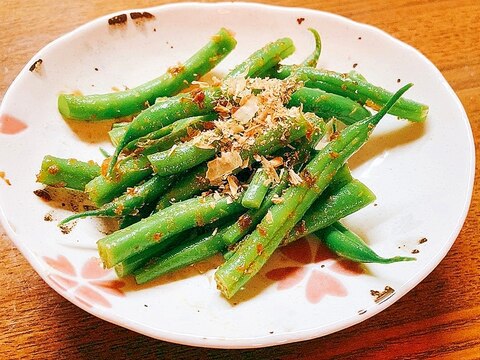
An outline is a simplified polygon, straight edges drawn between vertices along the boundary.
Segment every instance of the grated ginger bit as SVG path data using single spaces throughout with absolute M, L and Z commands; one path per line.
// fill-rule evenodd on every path
M 303 180 L 293 169 L 289 169 L 288 172 L 288 179 L 291 184 L 295 186 L 300 184 L 304 181 Z
M 229 152 L 222 152 L 220 157 L 218 157 L 208 162 L 207 165 L 208 170 L 207 171 L 206 176 L 209 181 L 213 183 L 220 180 L 225 176 L 230 174 L 236 169 L 242 167 L 243 161 L 238 151 L 231 151 Z

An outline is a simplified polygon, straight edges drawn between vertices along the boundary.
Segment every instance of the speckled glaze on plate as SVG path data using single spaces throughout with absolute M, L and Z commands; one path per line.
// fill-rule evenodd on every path
M 332 14 L 300 8 L 286 8 L 244 3 L 222 3 L 212 4 L 185 3 L 146 9 L 156 18 L 132 20 L 129 11 L 121 12 L 128 17 L 124 24 L 108 25 L 109 15 L 91 22 L 49 44 L 31 59 L 8 90 L 0 109 L 0 169 L 6 181 L 0 181 L 0 203 L 2 224 L 10 237 L 39 274 L 54 290 L 76 305 L 100 318 L 158 339 L 197 346 L 228 348 L 260 347 L 305 340 L 329 334 L 369 318 L 392 304 L 416 285 L 435 268 L 451 247 L 462 226 L 470 203 L 474 171 L 474 146 L 468 119 L 458 99 L 439 71 L 418 51 L 377 29 Z M 170 66 L 185 59 L 208 40 L 222 25 L 236 32 L 238 47 L 214 72 L 219 76 L 265 43 L 287 35 L 294 40 L 298 51 L 286 62 L 297 63 L 313 49 L 313 40 L 307 27 L 319 29 L 324 44 L 319 66 L 343 72 L 349 72 L 353 66 L 371 82 L 393 90 L 408 82 L 416 83 L 407 95 L 431 106 L 426 124 L 412 124 L 389 117 L 383 120 L 370 141 L 350 162 L 354 175 L 367 184 L 378 196 L 376 203 L 347 218 L 344 222 L 366 239 L 375 251 L 386 256 L 416 254 L 417 262 L 359 266 L 336 258 L 314 239 L 302 240 L 278 252 L 256 279 L 232 301 L 224 300 L 216 290 L 212 275 L 219 262 L 216 258 L 165 277 L 145 286 L 137 286 L 130 280 L 118 280 L 112 271 L 103 270 L 98 261 L 94 243 L 102 236 L 103 222 L 93 219 L 79 221 L 68 234 L 63 234 L 55 224 L 69 213 L 62 205 L 52 206 L 32 193 L 42 187 L 34 181 L 44 154 L 90 160 L 103 161 L 98 147 L 111 148 L 104 133 L 109 125 L 93 124 L 88 127 L 61 118 L 55 105 L 59 92 L 100 93 L 137 85 L 162 73 Z M 28 70 L 39 58 L 43 61 L 32 71 Z

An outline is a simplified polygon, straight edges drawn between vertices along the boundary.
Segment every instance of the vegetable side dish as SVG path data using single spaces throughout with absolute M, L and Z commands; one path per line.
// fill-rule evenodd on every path
M 320 35 L 312 29 L 316 45 L 311 55 L 299 65 L 282 65 L 281 61 L 293 53 L 295 48 L 291 39 L 283 38 L 268 44 L 255 52 L 221 79 L 214 78 L 210 83 L 199 81 L 235 48 L 237 42 L 228 30 L 220 29 L 207 44 L 181 65 L 172 67 L 163 75 L 135 88 L 110 94 L 81 96 L 59 95 L 58 108 L 63 117 L 88 122 L 134 115 L 132 122 L 116 122 L 109 133 L 115 151 L 102 165 L 46 155 L 36 179 L 42 184 L 84 191 L 97 208 L 67 217 L 60 225 L 85 216 L 117 217 L 121 228 L 97 242 L 100 257 L 107 268 L 115 268 L 119 277 L 133 275 L 139 284 L 220 253 L 224 254 L 225 261 L 215 272 L 216 285 L 226 298 L 231 298 L 258 272 L 277 248 L 312 233 L 336 254 L 357 262 L 387 263 L 414 260 L 410 257 L 383 258 L 370 249 L 360 238 L 338 221 L 373 202 L 375 197 L 365 184 L 352 177 L 346 162 L 368 139 L 375 127 L 387 113 L 416 122 L 425 121 L 428 106 L 401 97 L 411 84 L 393 93 L 369 83 L 363 76 L 355 72 L 344 74 L 316 68 L 321 51 Z

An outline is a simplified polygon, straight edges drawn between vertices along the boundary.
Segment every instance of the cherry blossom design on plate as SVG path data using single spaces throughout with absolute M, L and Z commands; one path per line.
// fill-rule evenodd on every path
M 49 266 L 62 274 L 49 274 L 48 277 L 60 288 L 65 291 L 71 292 L 81 302 L 89 307 L 95 306 L 100 306 L 110 308 L 111 304 L 105 295 L 121 296 L 125 296 L 122 289 L 125 285 L 124 281 L 104 279 L 110 274 L 111 270 L 103 269 L 99 259 L 92 257 L 84 264 L 79 274 L 77 272 L 75 268 L 69 260 L 64 255 L 59 255 L 56 259 L 45 256 L 43 258 Z
M 16 134 L 26 129 L 27 125 L 22 121 L 10 115 L 6 114 L 1 114 L 0 117 L 0 133 L 7 134 L 11 135 Z
M 350 276 L 356 276 L 365 273 L 365 269 L 360 264 L 340 258 L 323 245 L 318 240 L 313 240 L 309 241 L 304 238 L 288 245 L 279 250 L 281 256 L 291 261 L 288 266 L 279 267 L 269 271 L 264 275 L 269 279 L 277 282 L 277 290 L 285 290 L 304 282 L 306 299 L 311 303 L 315 304 L 319 302 L 327 295 L 339 297 L 344 297 L 348 295 L 347 289 L 342 283 L 341 278 L 336 277 L 332 273 Z

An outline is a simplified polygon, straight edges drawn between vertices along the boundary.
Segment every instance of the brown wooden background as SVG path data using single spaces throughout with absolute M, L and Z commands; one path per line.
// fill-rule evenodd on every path
M 431 275 L 412 291 L 393 306 L 366 322 L 329 336 L 306 342 L 256 350 L 218 350 L 194 348 L 157 341 L 102 321 L 82 311 L 59 296 L 44 283 L 15 248 L 8 238 L 2 234 L 0 241 L 0 359 L 23 358 L 75 358 L 210 359 L 321 359 L 325 358 L 472 359 L 480 359 L 480 187 L 475 187 L 470 211 L 463 229 L 449 254 Z M 480 3 L 476 0 L 467 1 L 357 0 L 348 1 L 270 0 L 266 3 L 288 6 L 300 6 L 334 12 L 358 21 L 376 26 L 417 48 L 437 65 L 459 96 L 467 111 L 476 140 L 480 138 Z M 53 1 L 43 0 L 1 0 L 0 5 L 0 99 L 25 63 L 43 46 L 68 31 L 99 16 L 124 9 L 157 5 L 166 1 L 130 0 Z M 479 160 L 477 160 L 477 186 Z

